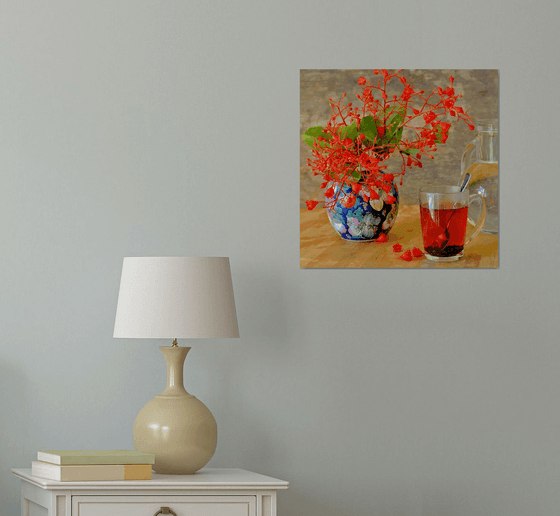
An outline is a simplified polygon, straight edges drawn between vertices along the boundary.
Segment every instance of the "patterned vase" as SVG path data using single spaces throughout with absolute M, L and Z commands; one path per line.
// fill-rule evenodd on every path
M 343 239 L 364 242 L 374 241 L 383 234 L 387 235 L 392 227 L 397 216 L 399 195 L 395 182 L 388 194 L 392 196 L 397 200 L 392 204 L 387 203 L 387 193 L 381 189 L 376 189 L 377 199 L 371 199 L 371 192 L 365 186 L 355 195 L 356 201 L 352 206 L 345 207 L 342 202 L 353 191 L 349 185 L 343 185 L 343 190 L 334 206 L 327 209 L 328 216 L 333 227 Z M 335 199 L 337 196 L 340 186 L 333 185 Z M 368 197 L 367 203 L 363 195 Z M 326 201 L 333 201 L 327 197 Z

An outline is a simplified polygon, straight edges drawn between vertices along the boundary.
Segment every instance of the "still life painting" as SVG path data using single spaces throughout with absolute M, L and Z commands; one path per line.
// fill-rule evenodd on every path
M 311 69 L 300 72 L 300 268 L 498 268 L 498 239 L 499 215 L 498 190 L 498 70 L 490 69 L 425 70 L 415 69 L 332 70 Z

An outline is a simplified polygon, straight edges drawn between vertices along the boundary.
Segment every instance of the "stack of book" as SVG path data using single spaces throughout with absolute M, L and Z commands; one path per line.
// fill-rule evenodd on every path
M 54 451 L 49 450 L 37 452 L 37 461 L 32 461 L 32 475 L 58 481 L 96 481 L 119 480 L 150 480 L 155 459 L 154 454 L 131 450 L 76 450 Z

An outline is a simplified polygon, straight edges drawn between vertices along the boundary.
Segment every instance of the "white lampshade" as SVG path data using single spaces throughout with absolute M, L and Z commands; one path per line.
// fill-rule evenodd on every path
M 164 339 L 187 338 L 235 338 L 239 336 L 229 260 L 227 257 L 126 257 L 123 261 L 121 280 L 113 336 L 117 338 L 151 338 Z

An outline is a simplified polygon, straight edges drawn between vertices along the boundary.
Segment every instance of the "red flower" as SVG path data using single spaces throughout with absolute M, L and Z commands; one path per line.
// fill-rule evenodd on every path
M 316 207 L 319 202 L 318 201 L 310 200 L 306 200 L 306 205 L 308 209 L 308 210 L 312 210 Z
M 403 100 L 408 101 L 414 92 L 413 87 L 412 89 L 411 85 L 407 84 L 404 89 L 402 94 L 401 97 Z
M 356 183 L 352 183 L 351 187 L 354 194 L 358 194 L 360 191 L 362 187 L 360 184 Z
M 367 167 L 370 163 L 370 157 L 366 154 L 364 153 L 360 155 L 358 159 L 359 163 L 364 167 Z
M 342 205 L 346 208 L 350 208 L 354 206 L 356 202 L 356 198 L 353 194 L 349 194 L 342 202 Z
M 325 191 L 325 196 L 328 198 L 333 198 L 334 196 L 334 190 L 332 186 Z
M 408 250 L 404 252 L 400 257 L 402 259 L 410 262 L 411 260 L 412 262 L 412 254 L 410 250 Z
M 391 195 L 387 194 L 387 198 L 386 200 L 387 204 L 394 204 L 396 202 L 396 198 Z
M 366 82 L 366 79 L 364 77 L 360 77 L 358 80 L 358 84 L 363 86 Z
M 399 243 L 397 243 L 393 245 L 393 251 L 396 252 L 400 252 L 402 249 L 402 245 Z
M 420 257 L 424 255 L 423 251 L 416 247 L 414 247 L 412 251 L 412 255 L 415 257 Z
M 423 117 L 424 119 L 426 124 L 430 123 L 432 121 L 436 118 L 437 115 L 433 112 L 430 112 L 423 115 Z
M 454 77 L 453 76 L 449 76 L 451 77 L 449 78 L 451 83 L 452 85 L 454 81 Z

